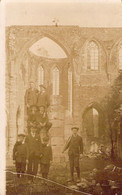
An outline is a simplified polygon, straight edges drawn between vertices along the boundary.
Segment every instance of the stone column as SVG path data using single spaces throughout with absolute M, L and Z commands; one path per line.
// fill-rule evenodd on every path
M 8 143 L 9 151 L 9 155 L 11 159 L 12 157 L 11 158 L 13 147 L 15 143 L 16 139 L 16 80 L 15 65 L 15 61 L 13 60 L 11 60 L 11 66 L 10 81 L 10 92 L 9 90 L 10 95 L 9 98 L 10 96 L 9 103 L 9 139 L 8 137 L 9 141 L 9 145 Z
M 59 162 L 62 161 L 62 151 L 64 144 L 64 108 L 61 104 L 62 98 L 59 94 L 59 96 L 54 96 L 52 95 L 50 99 L 51 99 L 51 104 L 49 112 L 49 119 L 51 123 L 52 121 L 52 127 L 50 131 L 51 137 L 51 143 L 53 150 L 53 157 L 55 158 L 53 158 L 55 162 Z

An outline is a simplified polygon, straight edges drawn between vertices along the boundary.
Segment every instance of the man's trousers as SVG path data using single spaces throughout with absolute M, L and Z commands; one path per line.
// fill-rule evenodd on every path
M 26 167 L 26 162 L 16 162 L 16 167 L 17 177 L 21 177 L 19 176 L 23 173 L 25 173 Z
M 74 180 L 74 169 L 75 167 L 77 174 L 79 180 L 80 178 L 80 172 L 79 159 L 79 155 L 75 156 L 76 155 L 69 155 L 70 168 L 71 174 L 72 179 Z

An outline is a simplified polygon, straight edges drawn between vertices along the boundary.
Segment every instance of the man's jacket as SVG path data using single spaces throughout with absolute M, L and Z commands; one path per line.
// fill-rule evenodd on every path
M 17 141 L 14 146 L 13 151 L 13 160 L 15 160 L 17 162 L 25 162 L 26 160 L 27 158 L 28 160 L 28 149 L 26 144 L 24 143 L 20 143 L 22 142 Z
M 78 156 L 83 153 L 83 142 L 81 136 L 77 135 L 76 136 L 76 137 L 72 135 L 68 140 L 65 146 L 63 151 L 67 151 L 65 150 L 69 149 L 68 152 L 69 156 L 70 156 L 74 155 L 72 156 Z
M 41 156 L 40 155 L 40 147 L 41 141 L 39 137 L 35 135 L 35 137 L 31 137 L 33 136 L 30 134 L 26 137 L 25 143 L 26 142 L 28 148 L 29 154 L 29 156 L 34 155 L 37 157 Z
M 52 149 L 50 145 L 48 145 L 42 144 L 41 147 L 41 156 L 42 154 L 41 161 L 40 162 L 44 164 L 49 164 L 50 162 L 51 160 L 52 162 Z
M 25 104 L 27 105 L 28 103 L 29 106 L 34 105 L 36 105 L 37 101 L 38 91 L 37 89 L 33 89 L 33 90 L 30 88 L 26 90 L 25 99 Z

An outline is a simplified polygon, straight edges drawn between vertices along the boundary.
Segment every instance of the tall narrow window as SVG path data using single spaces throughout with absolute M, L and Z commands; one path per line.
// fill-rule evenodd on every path
M 44 84 L 44 70 L 42 66 L 39 66 L 38 71 L 38 85 L 43 84 Z
M 122 42 L 119 48 L 119 70 L 122 70 Z
M 70 67 L 68 70 L 68 111 L 69 109 L 71 116 L 72 114 L 72 71 Z
M 59 70 L 56 66 L 53 70 L 52 74 L 53 78 L 53 95 L 59 95 Z
M 87 60 L 88 58 L 87 65 L 87 69 L 96 70 L 98 70 L 98 48 L 97 44 L 93 41 L 92 40 L 89 44 L 87 50 L 88 48 L 87 53 Z

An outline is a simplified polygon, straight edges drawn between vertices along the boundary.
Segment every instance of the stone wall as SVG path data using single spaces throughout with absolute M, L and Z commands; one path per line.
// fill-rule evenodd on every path
M 35 57 L 28 53 L 29 47 L 33 45 L 37 41 L 46 36 L 54 41 L 64 50 L 67 55 L 67 59 L 56 62 L 60 68 L 61 72 L 60 91 L 60 97 L 51 97 L 51 104 L 49 113 L 49 117 L 53 125 L 51 129 L 51 142 L 53 146 L 54 156 L 55 161 L 59 161 L 61 156 L 61 151 L 66 140 L 71 133 L 70 130 L 73 124 L 80 126 L 80 132 L 84 140 L 86 139 L 86 134 L 83 129 L 82 122 L 82 117 L 84 112 L 88 105 L 94 102 L 100 104 L 102 100 L 107 93 L 118 74 L 118 60 L 117 56 L 118 52 L 118 45 L 122 37 L 122 28 L 81 28 L 77 26 L 61 26 L 57 27 L 53 26 L 12 26 L 6 28 L 6 51 L 7 55 L 6 66 L 6 108 L 8 112 L 8 121 L 7 140 L 8 152 L 11 156 L 13 145 L 16 140 L 17 132 L 24 132 L 25 130 L 24 97 L 25 91 L 28 86 L 29 80 L 33 78 L 37 85 L 37 68 L 34 69 L 33 60 L 39 64 L 41 62 L 42 64 L 46 63 L 47 67 L 51 69 L 55 62 L 56 61 L 49 61 Z M 86 45 L 90 40 L 94 40 L 98 44 L 100 51 L 100 59 L 99 63 L 100 69 L 97 71 L 90 71 L 85 68 L 86 64 L 85 58 L 86 52 Z M 68 97 L 67 80 L 67 70 L 71 65 L 73 72 L 73 111 L 72 116 L 68 115 L 67 104 Z M 50 86 L 51 80 L 48 73 L 45 73 L 45 83 L 48 88 Z M 26 59 L 28 59 L 28 64 L 32 69 L 32 74 L 26 71 L 25 65 L 27 65 Z M 18 108 L 20 108 L 18 123 L 19 126 L 17 126 L 16 116 Z M 61 101 L 57 101 L 61 99 Z

